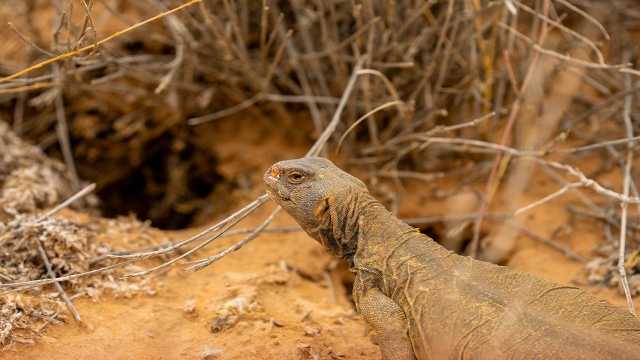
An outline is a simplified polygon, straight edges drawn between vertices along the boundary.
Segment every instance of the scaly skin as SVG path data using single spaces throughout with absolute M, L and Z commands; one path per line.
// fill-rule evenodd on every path
M 454 254 L 395 217 L 370 195 L 363 183 L 321 158 L 306 158 L 279 162 L 267 171 L 265 178 L 269 194 L 314 238 L 336 255 L 346 259 L 356 274 L 353 293 L 357 309 L 373 329 L 384 360 L 448 359 L 640 359 L 640 321 L 625 310 L 611 305 L 575 287 L 555 284 L 521 272 Z

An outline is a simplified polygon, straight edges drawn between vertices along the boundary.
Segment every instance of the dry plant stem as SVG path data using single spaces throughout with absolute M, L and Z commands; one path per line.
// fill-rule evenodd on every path
M 117 257 L 123 258 L 123 255 L 129 255 L 129 254 L 152 251 L 170 247 L 175 247 L 178 242 L 167 242 L 162 244 L 151 246 L 147 248 L 134 251 L 130 250 L 124 250 L 114 251 L 110 253 L 96 257 L 90 261 L 92 263 L 96 263 L 108 258 Z M 268 228 L 261 231 L 264 233 L 291 233 L 304 231 L 299 227 L 279 227 L 277 228 Z M 236 229 L 227 231 L 226 233 L 220 236 L 220 238 L 230 237 L 240 235 L 245 235 L 250 234 L 255 231 L 255 228 L 246 228 L 242 229 Z
M 529 237 L 533 239 L 541 242 L 562 253 L 569 258 L 583 263 L 587 262 L 586 258 L 576 253 L 572 250 L 567 247 L 557 243 L 549 239 L 539 235 L 533 232 L 527 228 L 517 223 L 512 220 L 507 220 L 508 224 L 524 234 Z
M 74 202 L 80 199 L 94 191 L 96 187 L 96 183 L 92 183 L 73 195 L 63 202 L 57 206 L 50 210 L 37 220 L 39 222 L 44 220 L 55 215 L 65 208 L 69 206 Z
M 627 144 L 632 145 L 640 140 L 640 136 L 631 138 L 619 139 L 607 141 L 600 143 L 592 144 L 581 147 L 569 149 L 548 149 L 536 151 L 519 150 L 506 146 L 479 140 L 454 138 L 436 137 L 428 137 L 418 134 L 406 139 L 399 140 L 420 140 L 424 141 L 424 146 L 431 144 L 450 144 L 467 145 L 506 153 L 510 155 L 522 157 L 527 156 L 536 157 L 543 156 L 549 153 L 566 153 L 570 154 L 579 152 L 595 150 L 609 146 Z M 365 149 L 366 154 L 371 149 Z
M 0 95 L 4 95 L 9 94 L 18 93 L 36 90 L 49 88 L 54 86 L 54 84 L 50 82 L 40 82 L 29 85 L 19 86 L 11 88 L 1 89 L 0 90 Z
M 77 172 L 70 140 L 63 95 L 63 88 L 62 84 L 63 80 L 63 75 L 59 65 L 54 63 L 53 68 L 54 77 L 56 80 L 57 89 L 55 99 L 56 116 L 57 120 L 56 132 L 66 166 L 69 170 L 72 179 L 74 190 L 79 188 L 80 182 Z
M 154 91 L 155 94 L 159 94 L 163 92 L 175 78 L 184 61 L 185 47 L 185 40 L 180 32 L 186 27 L 177 19 L 176 15 L 169 15 L 165 20 L 176 43 L 175 48 L 176 55 L 174 59 L 170 62 L 169 67 L 170 69 L 167 74 L 162 77 Z M 164 7 L 160 2 L 158 7 L 163 11 Z
M 551 19 L 544 15 L 540 14 L 533 9 L 517 1 L 515 2 L 517 6 L 533 16 L 535 16 L 542 20 L 546 22 L 566 33 L 581 41 L 591 48 L 596 55 L 598 59 L 598 64 L 606 66 L 605 62 L 604 57 L 601 52 L 595 44 L 591 40 L 575 31 L 570 29 L 563 25 L 561 23 Z
M 447 143 L 456 139 L 431 137 L 436 134 L 449 132 L 475 126 L 495 116 L 495 112 L 491 112 L 473 120 L 459 124 L 448 126 L 436 126 L 430 130 L 423 134 L 412 134 L 396 137 L 388 141 L 384 145 L 376 146 L 372 146 L 362 149 L 362 154 L 369 154 L 386 148 L 390 148 L 394 145 L 409 141 L 426 141 L 422 146 L 426 146 L 431 142 L 437 143 L 438 142 L 443 142 Z
M 640 136 L 633 137 L 627 138 L 607 141 L 603 142 L 574 148 L 570 149 L 558 149 L 554 150 L 552 149 L 547 152 L 560 153 L 574 153 L 586 151 L 594 150 L 613 145 L 627 144 L 628 146 L 632 146 L 636 142 L 640 140 Z M 630 93 L 626 96 L 632 96 Z
M 569 183 L 563 187 L 559 190 L 536 201 L 530 204 L 520 208 L 516 210 L 513 214 L 513 216 L 517 216 L 536 207 L 554 199 L 562 195 L 568 191 L 573 188 L 581 187 L 583 185 L 580 183 Z
M 298 59 L 298 51 L 293 43 L 289 41 L 292 33 L 291 30 L 285 33 L 283 25 L 279 23 L 279 32 L 283 39 L 283 43 L 286 44 L 287 53 L 291 59 L 292 66 L 300 82 L 304 95 L 312 96 L 313 94 L 306 71 Z M 316 131 L 321 131 L 323 123 L 322 115 L 316 104 L 312 102 L 308 102 L 306 103 L 312 118 Z
M 82 3 L 85 13 L 85 21 L 83 27 L 82 34 L 86 32 L 88 26 L 90 26 L 93 37 L 94 43 L 98 41 L 97 34 L 97 29 L 94 21 L 91 15 L 91 10 L 93 6 L 93 1 L 91 0 L 89 4 L 87 4 L 86 0 L 81 0 L 81 5 Z M 96 44 L 95 51 L 98 47 Z M 81 35 L 81 40 L 82 38 L 84 35 Z
M 626 272 L 625 266 L 626 235 L 627 231 L 628 203 L 622 201 L 621 206 L 621 221 L 620 226 L 619 249 L 617 268 L 620 276 L 620 282 L 623 288 L 628 306 L 631 313 L 635 314 L 635 307 L 631 295 Z M 623 194 L 626 198 L 629 196 L 631 177 L 631 170 L 633 159 L 633 148 L 630 143 L 627 145 L 626 164 L 624 170 Z M 633 138 L 633 125 L 631 119 L 631 106 L 633 95 L 627 95 L 625 98 L 623 115 L 628 139 Z M 631 87 L 631 80 L 628 74 L 625 74 L 625 88 L 628 89 Z
M 337 108 L 331 120 L 318 139 L 304 157 L 317 156 L 335 131 L 340 120 L 341 115 L 352 92 L 360 70 L 365 60 L 365 56 L 363 56 L 356 64 L 350 77 Z
M 216 231 L 227 225 L 230 222 L 234 221 L 239 218 L 241 219 L 256 209 L 268 200 L 268 194 L 263 194 L 255 200 L 216 224 L 207 228 L 195 235 L 187 239 L 174 243 L 170 243 L 165 247 L 150 251 L 137 252 L 126 254 L 116 254 L 108 255 L 109 258 L 117 258 L 140 259 L 165 254 L 176 250 L 188 244 L 198 240 L 212 232 Z
M 305 103 L 312 102 L 320 104 L 337 104 L 339 100 L 337 98 L 324 96 L 287 95 L 259 93 L 254 96 L 243 101 L 231 107 L 209 114 L 202 116 L 191 118 L 188 120 L 188 124 L 193 126 L 226 117 L 242 111 L 262 101 L 267 101 L 287 103 Z
M 470 121 L 455 125 L 447 126 L 437 126 L 427 132 L 426 136 L 436 135 L 435 134 L 453 131 L 458 130 L 465 128 L 477 126 L 481 123 L 494 117 L 497 114 L 494 112 L 490 112 L 478 118 L 474 119 Z
M 35 64 L 4 78 L 0 78 L 0 83 L 4 83 L 21 77 L 29 73 L 46 66 L 82 53 L 94 49 L 107 42 L 152 22 L 156 21 L 166 16 L 184 9 L 202 1 L 203 0 L 192 0 L 188 2 L 143 21 L 135 24 L 127 28 L 112 34 L 103 39 L 92 44 L 73 51 L 67 52 Z
M 235 251 L 239 249 L 245 245 L 249 242 L 258 237 L 260 233 L 264 231 L 269 224 L 270 224 L 282 208 L 278 206 L 269 216 L 265 221 L 256 228 L 246 237 L 232 246 L 216 254 L 205 259 L 195 261 L 192 265 L 186 268 L 187 271 L 197 271 L 203 269 L 208 266 L 230 253 Z
M 346 138 L 349 133 L 363 121 L 370 117 L 372 115 L 382 110 L 392 106 L 398 106 L 400 111 L 402 111 L 402 106 L 404 102 L 398 100 L 392 101 L 381 105 L 373 109 L 362 116 L 353 123 L 343 134 L 339 140 L 334 153 L 338 154 L 343 142 Z
M 483 215 L 488 209 L 495 191 L 499 185 L 498 173 L 499 167 L 502 161 L 508 161 L 508 159 L 503 159 L 502 155 L 498 155 L 491 170 L 485 190 L 485 197 L 481 200 L 480 214 L 474 223 L 473 230 L 473 237 L 470 246 L 470 256 L 477 257 L 480 239 L 480 230 L 482 223 Z M 511 132 L 523 101 L 522 97 L 518 96 L 512 105 L 508 120 L 501 139 L 501 145 L 507 145 L 511 138 Z M 532 58 L 521 86 L 518 93 L 522 95 L 527 88 L 539 59 L 539 53 L 535 53 Z M 538 39 L 538 43 L 544 43 L 547 35 L 547 25 L 544 21 Z M 548 16 L 550 0 L 545 0 L 543 5 L 544 9 L 544 15 Z
M 579 170 L 571 166 L 553 161 L 544 160 L 540 158 L 541 154 L 539 152 L 523 151 L 501 145 L 476 140 L 462 139 L 430 138 L 428 141 L 444 143 L 454 143 L 470 145 L 492 150 L 498 152 L 503 152 L 511 156 L 516 156 L 522 158 L 531 159 L 541 164 L 547 165 L 552 168 L 561 170 L 579 179 L 575 183 L 582 187 L 587 187 L 600 194 L 613 199 L 619 202 L 625 202 L 631 204 L 640 204 L 640 197 L 631 196 L 622 194 L 609 189 L 601 185 L 594 180 L 589 178 Z
M 538 53 L 553 57 L 566 62 L 572 65 L 595 69 L 610 70 L 619 71 L 617 72 L 632 74 L 636 76 L 640 76 L 640 71 L 630 68 L 630 64 L 619 64 L 613 65 L 596 63 L 578 59 L 544 48 L 530 39 L 525 35 L 505 24 L 500 23 L 499 26 L 500 26 L 515 34 L 517 38 L 527 43 Z
M 401 101 L 398 93 L 390 79 L 381 72 L 377 70 L 371 69 L 363 69 L 357 71 L 357 75 L 371 75 L 379 77 L 383 82 L 386 88 L 396 101 Z
M 73 303 L 60 284 L 56 277 L 56 275 L 52 268 L 50 261 L 39 239 L 36 239 L 39 254 L 44 264 L 48 274 L 54 282 L 53 284 L 63 300 L 67 308 L 77 322 L 81 322 L 81 317 L 79 313 L 73 304 Z
M 98 274 L 110 271 L 133 263 L 135 260 L 131 259 L 120 263 L 114 264 L 97 269 L 91 270 L 86 272 L 58 277 L 55 279 L 44 279 L 0 284 L 0 288 L 10 288 L 12 289 L 0 292 L 0 296 L 10 293 L 22 291 L 58 282 L 67 281 Z
M 264 203 L 264 200 L 256 206 L 247 210 L 246 212 L 237 216 L 229 221 L 227 221 L 225 226 L 219 233 L 214 236 L 204 240 L 204 241 L 193 248 L 180 255 L 157 266 L 141 271 L 124 275 L 123 278 L 132 277 L 144 276 L 151 273 L 168 267 L 182 259 L 187 257 L 205 247 L 217 239 L 221 236 L 228 230 L 234 226 L 246 217 L 258 207 Z
M 609 40 L 611 39 L 609 34 L 603 25 L 596 19 L 590 15 L 586 12 L 566 0 L 555 0 L 568 8 L 579 14 L 596 26 L 606 39 Z
M 56 277 L 56 275 L 52 268 L 50 261 L 39 239 L 36 239 L 39 254 L 42 259 L 50 279 L 51 278 L 56 289 L 65 303 L 66 307 L 73 316 L 76 321 L 81 322 L 81 316 L 64 290 Z M 91 184 L 69 198 L 36 220 L 37 223 L 41 222 L 54 215 L 74 202 L 92 192 L 95 188 L 95 184 Z
M 38 51 L 48 56 L 56 56 L 53 53 L 43 49 L 40 47 L 34 42 L 29 39 L 20 32 L 15 26 L 12 22 L 8 22 L 7 24 L 16 34 L 22 41 Z

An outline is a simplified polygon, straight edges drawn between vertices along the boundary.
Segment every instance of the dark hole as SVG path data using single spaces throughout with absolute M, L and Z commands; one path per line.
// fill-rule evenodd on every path
M 103 214 L 108 217 L 125 216 L 133 213 L 140 219 L 149 219 L 155 227 L 163 229 L 182 229 L 193 225 L 195 218 L 206 202 L 206 198 L 225 180 L 216 170 L 217 160 L 211 153 L 196 148 L 191 143 L 178 150 L 172 145 L 173 139 L 168 136 L 157 141 L 147 149 L 144 161 L 127 175 L 101 189 L 97 194 L 101 198 Z
M 173 46 L 169 45 L 163 45 L 160 50 L 160 53 L 163 55 L 174 55 L 175 53 L 175 49 Z
M 132 40 L 134 41 L 129 41 L 124 43 L 124 47 L 127 51 L 128 52 L 132 54 L 137 54 L 142 53 L 145 47 L 144 42 L 136 40 Z

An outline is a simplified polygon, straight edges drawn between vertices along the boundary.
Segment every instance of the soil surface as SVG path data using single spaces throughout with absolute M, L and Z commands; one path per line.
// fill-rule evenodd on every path
M 156 277 L 157 295 L 138 295 L 130 299 L 104 297 L 98 302 L 79 298 L 75 303 L 83 318 L 83 324 L 70 323 L 49 328 L 45 337 L 32 346 L 19 345 L 13 349 L 0 354 L 0 359 L 213 359 L 219 351 L 221 359 L 295 359 L 299 358 L 342 359 L 371 359 L 379 356 L 377 347 L 366 336 L 363 322 L 355 313 L 346 296 L 347 292 L 337 273 L 332 276 L 324 275 L 332 259 L 321 247 L 301 233 L 285 234 L 266 234 L 249 246 L 202 271 L 188 274 L 177 268 Z M 246 313 L 240 314 L 238 323 L 227 322 L 228 329 L 212 333 L 212 321 L 220 315 L 220 306 L 230 300 L 244 303 Z M 223 239 L 201 255 L 210 255 L 238 240 L 238 236 Z M 267 211 L 261 211 L 243 223 L 247 226 L 256 225 Z M 285 215 L 274 226 L 293 225 L 292 221 Z M 192 235 L 195 230 L 175 233 L 180 238 Z M 122 241 L 114 239 L 114 246 Z

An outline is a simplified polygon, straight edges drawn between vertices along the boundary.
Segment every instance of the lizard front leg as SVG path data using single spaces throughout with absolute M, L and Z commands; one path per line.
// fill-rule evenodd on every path
M 354 297 L 358 311 L 362 315 L 369 326 L 374 330 L 375 334 L 374 338 L 381 349 L 383 360 L 415 360 L 413 349 L 408 335 L 406 318 L 402 309 L 390 298 L 380 291 L 376 286 L 367 286 L 359 274 L 355 279 L 354 288 Z

